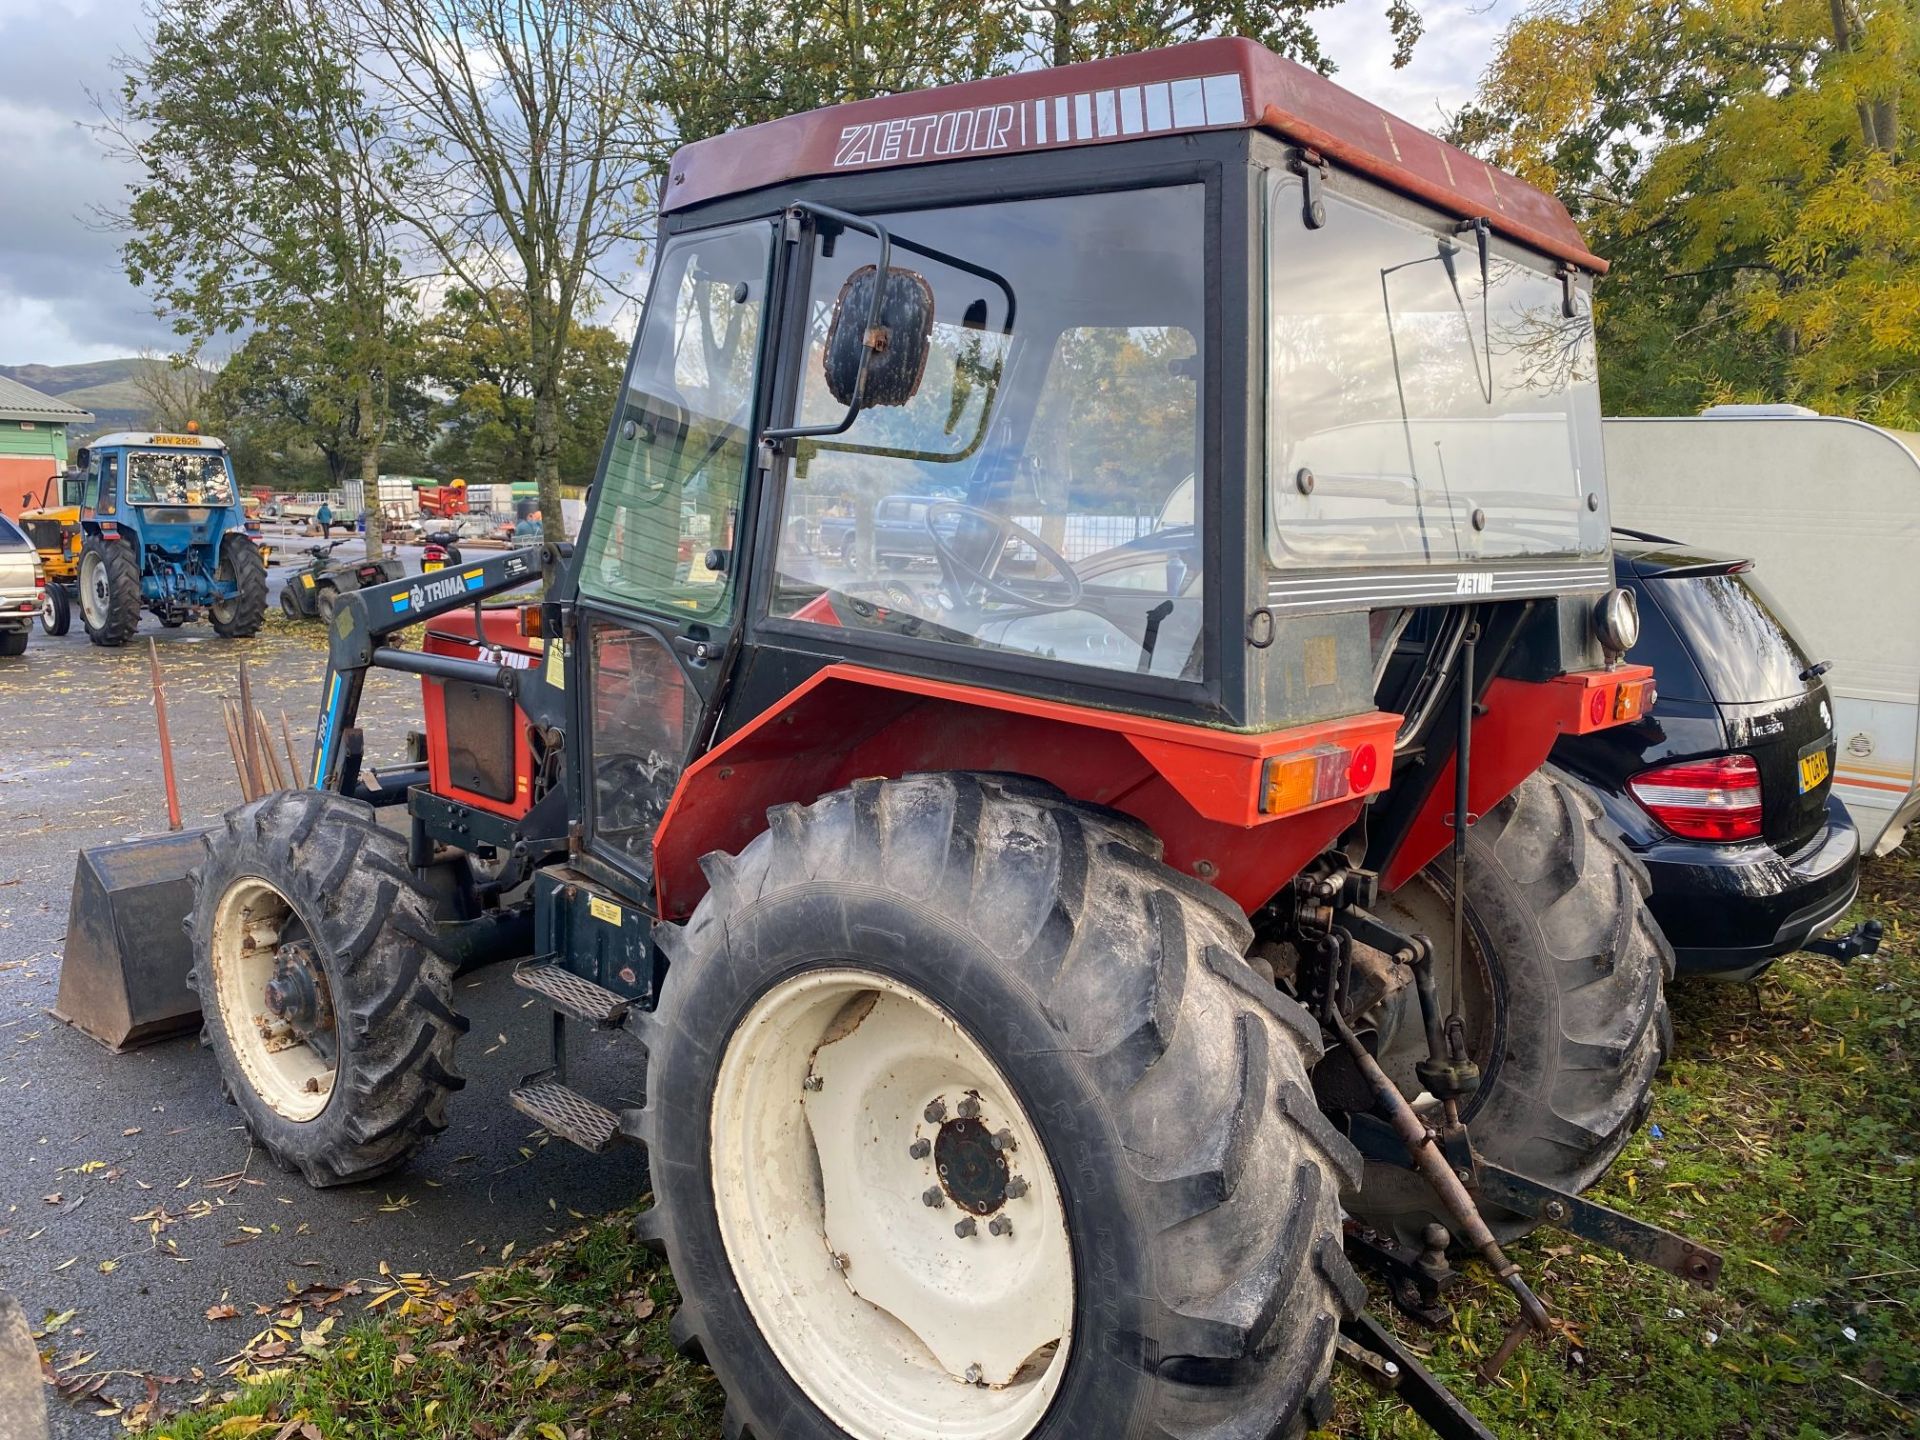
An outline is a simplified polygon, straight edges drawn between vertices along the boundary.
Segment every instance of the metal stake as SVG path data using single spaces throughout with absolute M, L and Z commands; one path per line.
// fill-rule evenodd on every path
M 154 637 L 150 634 L 149 639 L 151 683 L 158 731 L 161 764 L 166 795 L 170 831 L 177 832 L 182 829 L 182 818 L 161 669 Z

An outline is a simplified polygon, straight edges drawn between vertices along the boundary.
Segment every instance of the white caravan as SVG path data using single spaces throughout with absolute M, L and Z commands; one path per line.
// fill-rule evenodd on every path
M 1765 587 L 1782 603 L 1797 633 L 1818 657 L 1832 663 L 1824 678 L 1836 700 L 1837 760 L 1835 791 L 1850 810 L 1867 853 L 1883 854 L 1897 846 L 1920 805 L 1915 742 L 1920 733 L 1920 434 L 1893 431 L 1792 406 L 1717 406 L 1696 417 L 1607 419 L 1603 428 L 1612 518 L 1614 525 L 1754 558 Z

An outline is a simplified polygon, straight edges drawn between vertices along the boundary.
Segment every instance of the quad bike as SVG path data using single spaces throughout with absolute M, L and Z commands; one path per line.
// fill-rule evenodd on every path
M 1520 1311 L 1497 1367 L 1549 1314 L 1501 1247 L 1546 1222 L 1711 1285 L 1714 1253 L 1581 1199 L 1643 1119 L 1668 1038 L 1665 946 L 1646 914 L 1644 878 L 1582 792 L 1543 764 L 1555 738 L 1633 723 L 1652 696 L 1631 601 L 1612 587 L 1589 293 L 1598 261 L 1555 201 L 1245 41 L 1220 41 L 846 106 L 687 146 L 673 162 L 650 301 L 578 544 L 516 551 L 341 597 L 307 788 L 229 814 L 196 875 L 194 977 L 224 1080 L 262 1147 L 317 1186 L 382 1175 L 444 1127 L 460 1080 L 454 974 L 499 959 L 550 1012 L 552 1056 L 510 1103 L 588 1151 L 645 1146 L 654 1201 L 637 1222 L 681 1282 L 675 1337 L 727 1386 L 729 1436 L 826 1437 L 1291 1436 L 1326 1417 L 1336 1352 L 1398 1390 L 1444 1434 L 1485 1433 L 1361 1307 L 1360 1261 L 1412 1311 L 1441 1305 L 1463 1254 L 1489 1263 Z M 834 498 L 925 494 L 926 571 L 814 555 L 790 524 Z M 357 707 L 370 668 L 422 677 L 426 732 L 399 767 L 370 767 Z M 645 1103 L 613 1110 L 569 1086 L 566 1039 L 582 1026 L 630 1037 Z M 540 599 L 484 603 L 545 578 Z
M 317 618 L 330 626 L 339 597 L 367 586 L 385 584 L 405 577 L 405 562 L 396 556 L 383 559 L 332 562 L 332 551 L 345 541 L 337 540 L 307 549 L 307 563 L 284 580 L 279 602 L 282 613 L 291 619 Z

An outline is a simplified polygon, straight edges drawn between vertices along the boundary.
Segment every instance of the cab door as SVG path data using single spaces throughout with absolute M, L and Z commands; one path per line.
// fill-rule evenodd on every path
M 743 513 L 757 417 L 763 402 L 763 328 L 776 248 L 773 222 L 757 221 L 671 238 L 662 251 L 575 564 L 577 569 L 575 733 L 581 734 L 587 846 L 590 852 L 651 887 L 653 835 L 715 703 L 735 627 L 738 591 L 736 551 L 746 545 Z

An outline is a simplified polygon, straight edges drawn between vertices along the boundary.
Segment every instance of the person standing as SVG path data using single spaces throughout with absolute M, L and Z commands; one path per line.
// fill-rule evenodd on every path
M 333 522 L 333 513 L 329 503 L 323 501 L 316 514 L 315 518 L 322 531 L 323 540 L 330 538 L 330 529 Z

